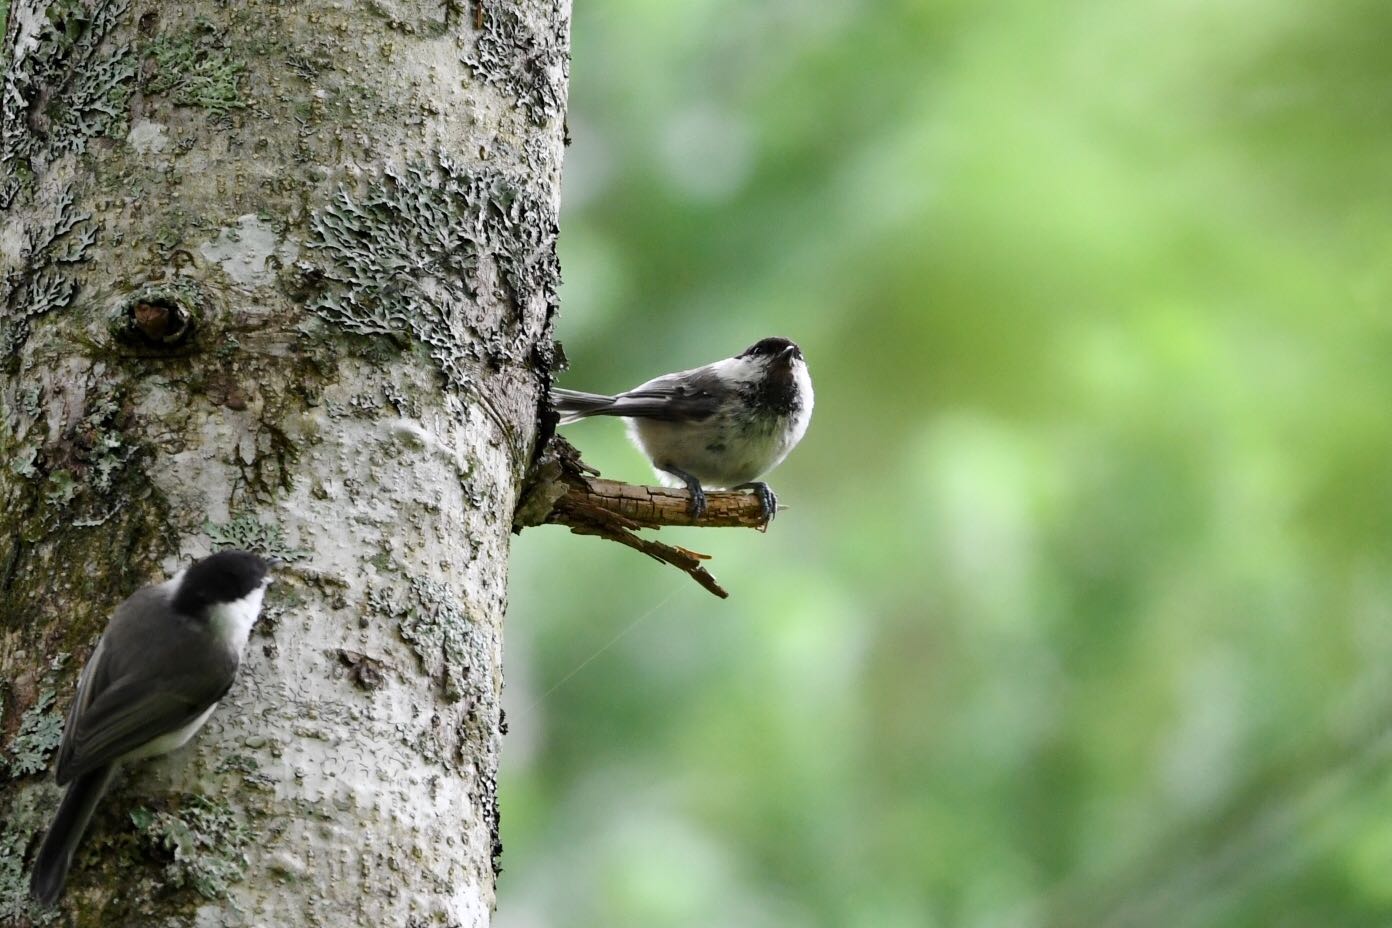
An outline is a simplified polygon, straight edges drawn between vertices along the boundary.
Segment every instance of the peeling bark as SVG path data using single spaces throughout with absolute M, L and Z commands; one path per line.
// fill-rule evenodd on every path
M 0 925 L 39 923 L 26 898 L 29 862 L 60 794 L 47 769 L 76 676 L 117 601 L 217 546 L 249 547 L 286 559 L 233 690 L 189 748 L 127 769 L 99 810 L 73 868 L 59 924 L 487 925 L 495 893 L 502 622 L 512 511 L 535 444 L 537 402 L 549 373 L 558 273 L 555 240 L 567 68 L 568 3 L 547 0 L 502 4 L 383 0 L 365 4 L 126 0 L 16 0 L 10 11 L 0 143 L 0 894 Z

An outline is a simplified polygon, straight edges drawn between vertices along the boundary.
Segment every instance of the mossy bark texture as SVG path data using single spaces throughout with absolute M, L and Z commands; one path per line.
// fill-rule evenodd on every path
M 0 161 L 0 925 L 486 925 L 490 917 L 498 850 L 495 775 L 500 736 L 501 638 L 509 531 L 549 368 L 558 275 L 555 238 L 568 62 L 567 0 L 396 0 L 287 3 L 271 0 L 14 0 L 5 34 Z M 58 911 L 33 910 L 25 897 L 29 862 L 60 794 L 49 767 L 76 676 L 119 599 L 223 545 L 253 548 L 286 559 L 233 690 L 189 748 L 127 769 L 97 813 Z

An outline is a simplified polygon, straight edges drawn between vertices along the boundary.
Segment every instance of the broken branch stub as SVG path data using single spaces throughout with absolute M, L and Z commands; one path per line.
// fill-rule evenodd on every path
M 637 535 L 638 529 L 668 526 L 739 527 L 766 530 L 768 520 L 757 495 L 741 492 L 707 492 L 705 512 L 698 521 L 691 516 L 691 496 L 685 489 L 629 484 L 600 478 L 597 471 L 583 462 L 577 450 L 564 439 L 556 435 L 543 453 L 517 507 L 513 530 L 546 523 L 566 525 L 574 534 L 593 535 L 620 543 L 680 569 L 713 594 L 725 599 L 729 595 L 702 564 L 710 556 Z

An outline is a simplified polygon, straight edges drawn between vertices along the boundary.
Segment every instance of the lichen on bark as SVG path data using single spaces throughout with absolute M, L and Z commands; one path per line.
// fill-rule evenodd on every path
M 534 18 L 508 0 L 476 0 L 481 27 L 473 50 L 462 59 L 475 76 L 509 93 L 534 124 L 542 125 L 564 113 L 569 71 L 569 22 L 565 7 L 557 0 L 551 0 L 551 14 L 540 27 Z
M 215 118 L 248 106 L 242 95 L 241 81 L 247 69 L 247 63 L 230 53 L 221 43 L 222 38 L 212 24 L 205 20 L 182 32 L 160 36 L 148 45 L 146 50 L 151 64 L 149 75 L 143 82 L 143 89 L 149 94 L 168 94 L 176 105 L 202 108 Z
M 71 304 L 79 286 L 69 271 L 70 267 L 83 261 L 96 238 L 90 215 L 75 208 L 72 187 L 64 186 L 48 202 L 38 203 L 35 218 L 24 230 L 17 253 L 8 263 L 0 282 L 0 362 L 11 364 L 18 358 L 18 349 L 28 337 L 32 320 L 47 313 L 63 309 Z
M 330 284 L 310 309 L 351 333 L 410 338 L 424 347 L 450 387 L 465 388 L 479 365 L 526 362 L 537 334 L 515 325 L 516 314 L 535 299 L 548 308 L 555 305 L 560 272 L 555 258 L 556 216 L 549 198 L 534 193 L 523 179 L 496 171 L 464 168 L 443 152 L 437 152 L 434 162 L 386 168 L 383 177 L 358 196 L 341 188 L 331 203 L 312 214 L 310 247 L 328 259 L 321 275 Z M 481 321 L 473 311 L 479 299 L 507 301 L 515 317 Z
M 50 3 L 19 0 L 10 12 L 16 27 L 16 39 L 6 73 L 0 120 L 0 161 L 8 175 L 0 185 L 0 208 L 7 207 L 39 166 L 32 161 L 52 162 L 66 153 L 82 153 L 92 137 L 124 135 L 129 99 L 136 67 L 131 45 L 113 37 L 117 26 L 129 14 L 129 0 L 97 0 L 90 4 L 72 0 Z
M 285 558 L 233 689 L 189 748 L 125 771 L 100 809 L 76 862 L 63 917 L 74 925 L 214 922 L 486 925 L 496 872 L 501 628 L 510 522 L 549 360 L 559 274 L 555 256 L 566 8 L 552 0 L 526 0 L 507 6 L 547 53 L 515 61 L 520 85 L 488 79 L 465 62 L 481 35 L 464 6 L 392 0 L 364 6 L 260 0 L 18 0 L 4 104 L 5 193 L 0 259 L 0 649 L 0 917 L 39 918 L 23 899 L 28 860 L 60 794 L 44 765 L 76 676 L 117 601 L 220 545 L 248 546 Z
M 206 899 L 215 900 L 226 898 L 232 883 L 239 881 L 245 876 L 248 864 L 243 850 L 254 839 L 247 825 L 228 804 L 200 795 L 172 796 L 161 810 L 138 806 L 130 811 L 130 820 L 158 856 L 164 859 L 165 885 L 176 888 L 189 887 Z
M 402 637 L 409 642 L 427 672 L 440 685 L 445 696 L 453 702 L 468 697 L 473 705 L 490 702 L 477 677 L 471 675 L 468 670 L 486 664 L 488 655 L 497 642 L 488 640 L 486 628 L 469 615 L 466 608 L 444 585 L 425 577 L 411 577 L 408 588 L 400 592 L 378 588 L 369 593 L 369 602 L 379 613 L 390 616 L 399 622 Z

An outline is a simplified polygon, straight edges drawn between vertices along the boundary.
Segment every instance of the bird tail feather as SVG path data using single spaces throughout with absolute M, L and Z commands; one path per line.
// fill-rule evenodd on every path
M 73 857 L 98 803 L 110 783 L 115 770 L 115 764 L 107 764 L 83 773 L 72 780 L 68 786 L 52 824 L 37 855 L 31 877 L 31 894 L 36 901 L 45 906 L 52 906 L 62 894 Z
M 550 392 L 551 405 L 560 413 L 560 424 L 567 424 L 594 415 L 614 414 L 610 411 L 617 399 L 611 396 L 554 388 Z

